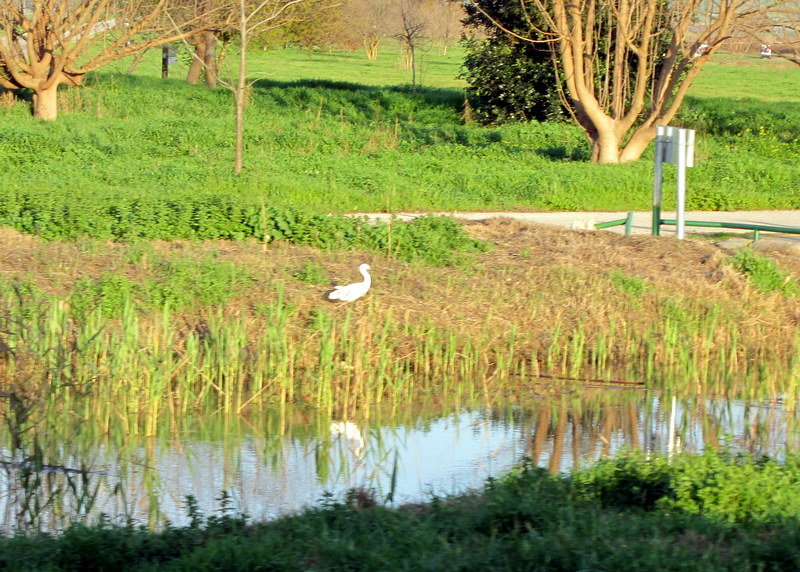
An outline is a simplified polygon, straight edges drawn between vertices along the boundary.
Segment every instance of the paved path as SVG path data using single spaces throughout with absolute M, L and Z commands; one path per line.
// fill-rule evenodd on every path
M 615 220 L 627 217 L 627 212 L 455 212 L 434 213 L 470 220 L 483 220 L 499 217 L 503 217 L 528 222 L 558 226 L 568 228 L 586 228 L 588 224 Z M 800 228 L 800 210 L 785 210 L 783 211 L 694 211 L 686 213 L 686 220 L 759 224 Z M 632 226 L 632 234 L 651 234 L 652 214 L 649 210 L 645 212 L 634 212 Z M 409 220 L 429 213 L 400 212 L 393 215 L 384 213 L 362 213 L 368 217 L 377 220 L 388 220 L 392 215 L 401 220 Z M 748 232 L 741 230 L 707 227 L 687 227 L 686 233 L 716 233 L 728 230 L 732 232 Z M 661 226 L 661 236 L 675 236 L 675 226 Z M 676 219 L 675 211 L 663 211 L 661 219 Z M 606 229 L 613 232 L 624 233 L 624 225 Z M 787 237 L 796 235 L 782 235 Z

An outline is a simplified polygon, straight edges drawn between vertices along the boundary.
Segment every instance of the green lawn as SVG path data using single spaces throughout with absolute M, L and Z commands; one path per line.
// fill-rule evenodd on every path
M 293 49 L 253 52 L 249 63 L 255 81 L 246 115 L 245 173 L 233 176 L 233 109 L 231 93 L 223 87 L 213 90 L 181 81 L 189 59 L 184 54 L 166 81 L 160 78 L 160 52 L 153 49 L 133 75 L 122 74 L 130 62 L 120 62 L 89 78 L 87 88 L 63 90 L 60 120 L 43 124 L 31 118 L 28 101 L 0 109 L 0 154 L 5 160 L 0 176 L 0 223 L 30 229 L 67 211 L 87 211 L 82 225 L 92 231 L 92 208 L 121 201 L 151 203 L 168 197 L 182 201 L 234 196 L 238 201 L 319 212 L 425 210 L 647 210 L 651 205 L 652 150 L 634 164 L 601 167 L 588 162 L 588 146 L 581 130 L 572 124 L 538 123 L 485 127 L 464 121 L 464 88 L 457 76 L 462 54 L 457 45 L 444 56 L 436 45 L 421 51 L 418 88 L 409 87 L 410 71 L 400 68 L 397 46 L 386 45 L 376 62 L 369 62 L 361 52 L 343 53 L 309 52 Z M 800 72 L 786 61 L 719 58 L 700 76 L 678 122 L 698 131 L 696 165 L 689 173 L 689 209 L 737 209 L 800 208 L 800 141 L 800 113 L 796 105 Z M 226 63 L 232 65 L 236 55 L 230 53 Z M 765 93 L 771 97 L 743 99 Z

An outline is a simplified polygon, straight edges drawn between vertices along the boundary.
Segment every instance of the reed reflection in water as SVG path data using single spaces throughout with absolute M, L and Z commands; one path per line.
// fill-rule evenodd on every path
M 127 519 L 156 528 L 168 521 L 178 526 L 188 524 L 187 497 L 194 497 L 202 514 L 218 514 L 222 490 L 229 495 L 231 510 L 258 520 L 275 518 L 317 503 L 327 493 L 340 500 L 353 487 L 372 488 L 380 500 L 392 495 L 395 503 L 426 501 L 431 493 L 445 495 L 481 486 L 489 476 L 499 476 L 527 457 L 557 473 L 613 455 L 626 448 L 666 453 L 682 450 L 697 452 L 711 446 L 779 457 L 800 447 L 797 410 L 789 397 L 751 403 L 707 397 L 670 395 L 648 390 L 577 390 L 541 393 L 525 401 L 404 411 L 401 418 L 343 419 L 298 418 L 292 423 L 284 410 L 249 419 L 236 417 L 204 422 L 206 429 L 188 428 L 118 446 L 104 442 L 88 448 L 58 432 L 38 437 L 53 442 L 40 444 L 43 454 L 36 465 L 27 466 L 7 448 L 2 453 L 6 463 L 0 466 L 0 525 L 5 534 L 18 529 L 55 531 L 74 520 L 96 521 L 101 513 L 120 523 Z

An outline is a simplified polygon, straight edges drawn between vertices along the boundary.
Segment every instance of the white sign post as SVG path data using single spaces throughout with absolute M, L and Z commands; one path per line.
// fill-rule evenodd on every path
M 686 168 L 693 166 L 694 144 L 694 130 L 665 126 L 657 126 L 654 173 L 653 228 L 652 234 L 657 237 L 660 233 L 662 189 L 663 162 L 677 165 L 676 200 L 676 226 L 678 239 L 683 239 L 685 234 Z

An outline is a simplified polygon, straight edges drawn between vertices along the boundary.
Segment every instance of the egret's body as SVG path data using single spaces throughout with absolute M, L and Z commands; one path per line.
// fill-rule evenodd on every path
M 343 286 L 335 286 L 333 291 L 328 294 L 329 300 L 350 301 L 354 301 L 367 293 L 371 285 L 371 277 L 367 271 L 371 269 L 368 264 L 360 264 L 359 270 L 364 278 L 362 282 L 355 283 Z
M 365 444 L 364 438 L 358 426 L 354 423 L 348 421 L 344 422 L 341 421 L 337 422 L 332 422 L 330 429 L 331 438 L 334 439 L 341 436 L 352 449 L 356 457 L 359 457 L 363 451 Z

